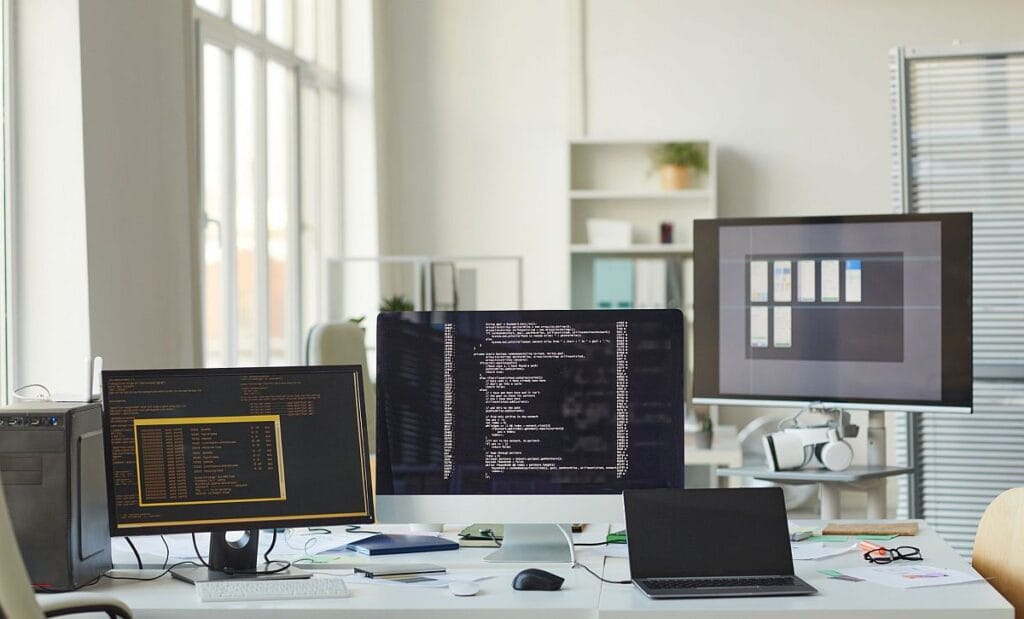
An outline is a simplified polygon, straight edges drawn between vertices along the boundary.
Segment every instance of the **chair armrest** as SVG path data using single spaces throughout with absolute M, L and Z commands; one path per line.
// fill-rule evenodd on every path
M 54 617 L 89 612 L 104 612 L 113 618 L 131 619 L 132 615 L 130 609 L 121 601 L 113 597 L 97 594 L 82 592 L 73 592 L 57 594 L 40 594 L 36 596 L 41 609 L 46 617 Z

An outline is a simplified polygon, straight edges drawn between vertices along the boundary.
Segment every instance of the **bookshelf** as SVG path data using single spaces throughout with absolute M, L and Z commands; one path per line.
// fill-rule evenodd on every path
M 596 262 L 599 273 L 609 259 L 618 260 L 647 261 L 642 271 L 649 273 L 650 259 L 659 259 L 675 265 L 668 270 L 670 280 L 678 275 L 681 299 L 668 305 L 681 305 L 688 322 L 692 321 L 693 302 L 692 281 L 692 223 L 694 219 L 717 217 L 717 164 L 714 145 L 706 139 L 683 138 L 643 139 L 605 139 L 588 137 L 569 141 L 569 189 L 568 196 L 570 280 L 570 306 L 577 309 L 597 308 L 594 276 Z M 650 151 L 665 142 L 686 142 L 700 144 L 708 154 L 708 171 L 703 174 L 691 174 L 691 186 L 678 190 L 661 189 L 657 172 L 650 162 Z M 628 223 L 630 227 L 629 241 L 610 244 L 594 241 L 588 231 L 588 220 L 602 220 Z M 671 243 L 661 243 L 661 226 L 664 222 L 672 225 Z M 652 298 L 640 299 L 639 305 L 649 307 L 660 298 L 656 295 Z M 660 277 L 660 270 L 654 270 L 655 276 Z

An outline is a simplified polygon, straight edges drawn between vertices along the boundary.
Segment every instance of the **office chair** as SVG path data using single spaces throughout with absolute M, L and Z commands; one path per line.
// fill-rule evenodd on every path
M 986 509 L 978 525 L 972 556 L 972 566 L 1005 598 L 1014 606 L 1016 619 L 1024 619 L 1024 486 L 1005 491 L 993 500 Z
M 365 339 L 365 330 L 357 324 L 350 322 L 323 322 L 315 325 L 311 328 L 306 340 L 306 365 L 358 365 L 362 367 L 368 438 L 371 452 L 375 452 L 376 442 L 376 391 L 368 372 Z
M 115 598 L 87 593 L 35 594 L 26 571 L 7 508 L 5 493 L 0 489 L 0 617 L 14 619 L 37 619 L 89 612 L 103 612 L 113 619 L 120 618 L 131 619 L 131 611 L 121 602 Z

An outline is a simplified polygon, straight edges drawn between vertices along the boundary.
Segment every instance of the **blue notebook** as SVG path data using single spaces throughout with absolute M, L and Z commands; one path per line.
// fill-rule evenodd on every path
M 378 555 L 453 550 L 459 549 L 458 543 L 441 537 L 429 536 L 394 534 L 377 534 L 349 544 L 345 547 L 349 550 L 368 555 Z

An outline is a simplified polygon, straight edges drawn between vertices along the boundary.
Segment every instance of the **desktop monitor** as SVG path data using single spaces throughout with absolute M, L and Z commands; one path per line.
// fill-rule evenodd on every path
M 258 529 L 373 522 L 373 505 L 361 371 L 359 365 L 212 369 L 103 371 L 104 429 L 111 534 L 120 536 L 211 531 L 209 569 L 177 569 L 173 575 L 189 581 L 212 579 L 228 574 L 257 575 Z M 242 544 L 225 540 L 225 530 L 248 530 Z
M 972 411 L 972 215 L 961 213 L 700 220 L 694 223 L 695 258 L 694 403 L 776 406 L 819 406 L 842 409 L 963 412 Z
M 636 488 L 683 487 L 684 355 L 684 318 L 679 310 L 595 310 L 591 311 L 468 311 L 384 313 L 378 317 L 377 517 L 383 522 L 505 522 L 503 548 L 489 560 L 566 561 L 571 557 L 563 527 L 523 527 L 526 523 L 623 522 L 622 490 Z

